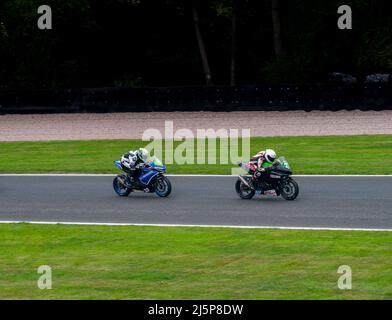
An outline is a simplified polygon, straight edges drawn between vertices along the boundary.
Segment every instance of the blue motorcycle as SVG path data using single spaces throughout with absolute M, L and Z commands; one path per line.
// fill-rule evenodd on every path
M 160 160 L 156 157 L 152 157 L 147 163 L 145 168 L 143 168 L 141 173 L 139 177 L 135 178 L 131 177 L 126 173 L 116 176 L 113 182 L 113 187 L 116 194 L 122 197 L 126 197 L 133 191 L 143 191 L 147 193 L 156 193 L 160 197 L 168 197 L 170 194 L 172 189 L 171 184 L 168 178 L 164 176 L 165 171 L 166 173 L 166 168 Z M 114 161 L 115 166 L 124 172 L 120 161 Z

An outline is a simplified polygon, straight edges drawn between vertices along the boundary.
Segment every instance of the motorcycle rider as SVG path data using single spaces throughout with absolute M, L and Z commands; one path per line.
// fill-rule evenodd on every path
M 139 177 L 143 168 L 147 167 L 147 161 L 149 157 L 149 151 L 144 148 L 139 148 L 138 150 L 130 151 L 125 154 L 121 157 L 121 165 L 123 169 L 127 174 L 129 181 L 127 182 L 133 182 L 133 180 Z
M 249 169 L 249 173 L 253 175 L 253 180 L 257 180 L 258 179 L 265 173 L 269 170 L 276 159 L 277 156 L 275 151 L 271 149 L 266 149 L 265 151 L 261 151 L 251 158 L 249 163 L 248 166 Z

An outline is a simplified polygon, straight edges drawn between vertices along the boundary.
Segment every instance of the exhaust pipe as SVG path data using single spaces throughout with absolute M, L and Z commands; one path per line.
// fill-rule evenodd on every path
M 129 187 L 125 181 L 124 181 L 122 177 L 118 176 L 118 178 L 117 176 L 118 180 L 122 186 L 128 188 Z
M 253 190 L 255 189 L 241 176 L 239 176 L 239 179 L 249 188 Z

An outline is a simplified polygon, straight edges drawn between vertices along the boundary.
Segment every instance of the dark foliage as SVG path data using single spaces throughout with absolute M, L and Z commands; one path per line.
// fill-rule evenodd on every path
M 0 5 L 0 88 L 32 88 L 98 87 L 113 86 L 124 87 L 201 85 L 205 83 L 202 65 L 192 17 L 192 6 L 197 6 L 199 14 L 201 31 L 203 35 L 214 84 L 230 84 L 232 20 L 233 10 L 236 10 L 237 26 L 236 72 L 237 84 L 276 83 L 317 83 L 326 81 L 330 72 L 341 72 L 351 74 L 360 79 L 371 73 L 392 73 L 392 2 L 385 0 L 280 0 L 280 14 L 282 53 L 277 56 L 274 50 L 274 31 L 271 15 L 271 0 L 240 0 L 233 7 L 233 0 L 203 0 L 199 1 L 179 0 L 49 0 L 44 2 L 53 9 L 53 30 L 38 30 L 37 25 L 37 8 L 44 3 L 40 0 L 1 0 Z M 337 28 L 337 8 L 343 4 L 350 4 L 353 10 L 353 30 L 342 31 Z

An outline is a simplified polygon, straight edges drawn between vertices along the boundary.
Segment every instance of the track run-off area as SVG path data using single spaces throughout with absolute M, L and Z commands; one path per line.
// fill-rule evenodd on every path
M 160 198 L 155 195 L 136 192 L 125 198 L 117 197 L 112 188 L 113 175 L 0 175 L 0 219 L 1 223 L 14 222 L 90 224 L 137 225 L 237 227 L 248 228 L 268 228 L 333 229 L 383 230 L 392 231 L 392 176 L 296 176 L 300 189 L 299 197 L 294 201 L 287 201 L 277 197 L 267 196 L 257 196 L 251 200 L 241 200 L 235 192 L 234 185 L 237 178 L 233 176 L 169 176 L 173 187 L 172 194 L 167 198 Z

